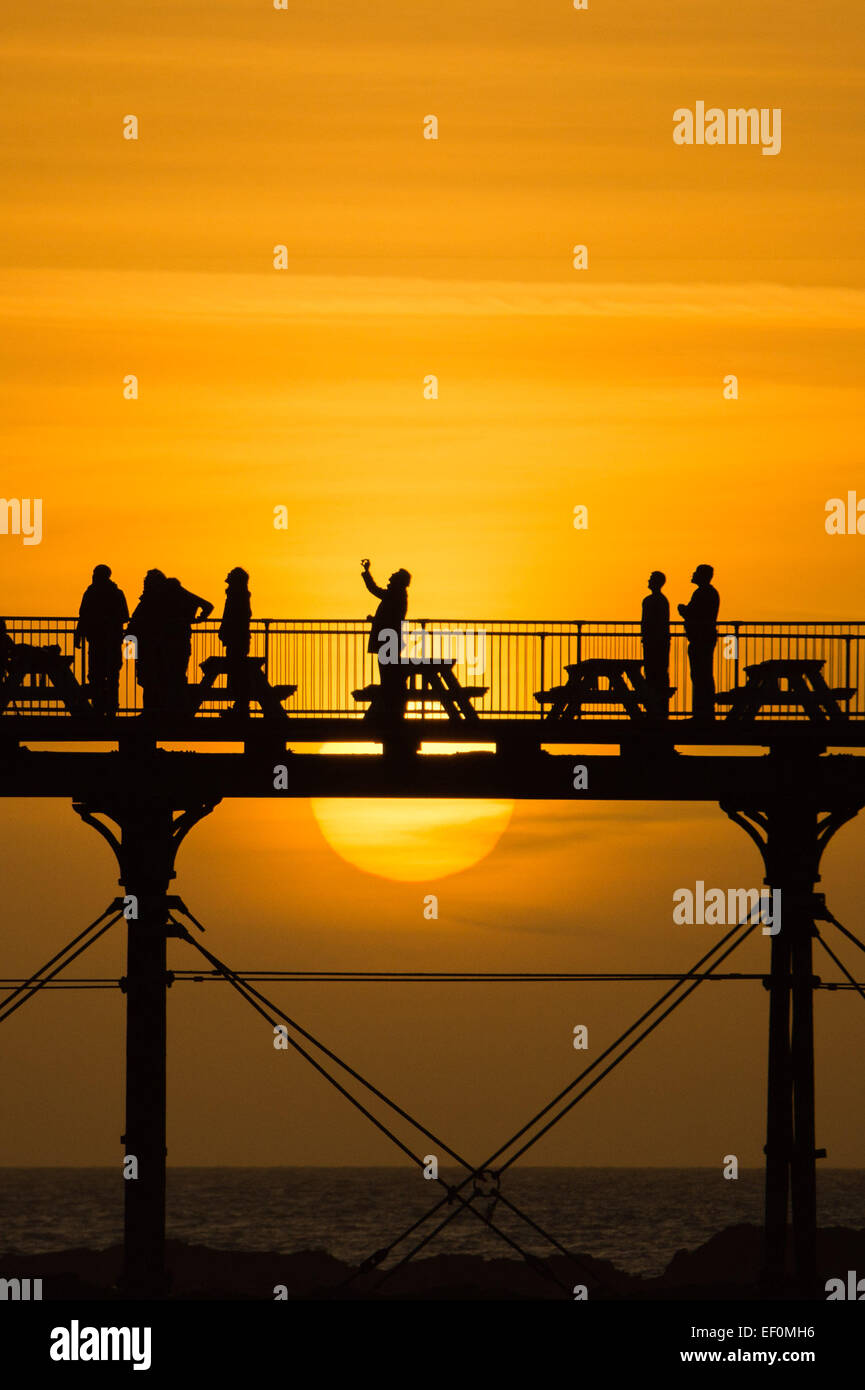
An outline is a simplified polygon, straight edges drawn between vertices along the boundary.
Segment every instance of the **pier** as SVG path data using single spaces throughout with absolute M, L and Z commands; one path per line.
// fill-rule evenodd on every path
M 83 981 L 124 990 L 127 1022 L 125 1155 L 136 1160 L 137 1178 L 125 1182 L 125 1292 L 129 1297 L 165 1298 L 166 990 L 203 971 L 236 989 L 260 1015 L 285 1028 L 293 1046 L 416 1163 L 432 1140 L 467 1169 L 465 1179 L 439 1202 L 474 1216 L 500 1192 L 500 1175 L 705 979 L 742 979 L 718 969 L 758 923 L 739 922 L 687 973 L 672 976 L 651 1023 L 642 1018 L 498 1152 L 470 1161 L 432 1134 L 269 1001 L 251 976 L 239 976 L 203 945 L 197 920 L 173 889 L 181 842 L 225 798 L 334 797 L 420 797 L 713 802 L 759 846 L 767 887 L 782 893 L 783 929 L 766 940 L 767 1048 L 766 1190 L 764 1280 L 769 1290 L 784 1287 L 790 1209 L 796 1289 L 805 1297 L 815 1293 L 816 1159 L 813 998 L 816 988 L 863 988 L 838 960 L 822 933 L 831 928 L 865 949 L 833 916 L 819 888 L 821 855 L 832 837 L 865 807 L 865 623 L 721 622 L 714 662 L 716 718 L 694 719 L 683 625 L 672 624 L 669 703 L 660 713 L 645 684 L 638 623 L 626 621 L 416 620 L 406 625 L 402 717 L 385 719 L 377 709 L 376 661 L 366 650 L 367 625 L 359 620 L 256 620 L 252 625 L 249 715 L 232 714 L 215 621 L 196 625 L 186 690 L 170 710 L 142 709 L 132 645 L 122 668 L 117 714 L 98 714 L 91 701 L 85 652 L 74 647 L 74 618 L 10 618 L 6 623 L 17 653 L 0 680 L 0 796 L 63 798 L 115 851 L 123 896 L 27 980 L 9 981 L 0 1020 L 61 979 L 66 968 L 113 925 L 127 931 L 127 968 L 122 981 Z M 334 1066 L 415 1127 L 425 1140 L 416 1154 L 338 1080 Z M 167 971 L 167 942 L 175 937 L 196 953 L 188 971 Z M 845 978 L 828 985 L 814 970 L 814 943 L 822 944 Z M 427 757 L 423 746 L 439 743 L 457 750 Z M 394 1247 L 371 1253 L 368 1275 Z M 340 744 L 367 745 L 366 753 L 340 753 Z

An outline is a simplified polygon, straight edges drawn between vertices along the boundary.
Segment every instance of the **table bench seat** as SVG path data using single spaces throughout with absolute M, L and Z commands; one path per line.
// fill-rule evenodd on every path
M 730 706 L 726 719 L 740 722 L 755 719 L 762 710 L 776 708 L 798 708 L 814 723 L 836 723 L 845 721 L 848 717 L 838 703 L 854 697 L 856 690 L 850 687 L 829 687 L 822 673 L 825 661 L 818 658 L 786 658 L 745 665 L 746 685 L 715 695 L 716 704 Z M 782 689 L 781 681 L 787 682 Z
M 621 706 L 631 720 L 640 722 L 657 715 L 666 716 L 666 710 L 658 709 L 659 697 L 646 680 L 642 660 L 634 658 L 618 659 L 594 658 L 564 666 L 569 678 L 565 684 L 533 693 L 538 704 L 550 706 L 544 719 L 555 722 L 581 718 L 583 705 Z M 676 687 L 668 687 L 668 697 L 675 692 Z
M 489 686 L 462 686 L 454 674 L 455 659 L 406 663 L 404 675 L 404 687 L 397 699 L 404 713 L 407 705 L 441 706 L 453 722 L 478 722 L 478 713 L 471 703 L 472 699 L 480 698 L 487 693 Z M 376 720 L 382 713 L 391 714 L 389 710 L 383 711 L 381 706 L 382 688 L 381 684 L 371 683 L 352 692 L 353 698 L 359 702 L 367 702 L 370 706 L 364 716 L 364 720 Z

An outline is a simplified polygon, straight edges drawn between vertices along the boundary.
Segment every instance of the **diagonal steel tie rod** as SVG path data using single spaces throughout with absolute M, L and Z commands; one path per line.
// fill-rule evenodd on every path
M 274 1027 L 273 1018 L 267 1013 L 270 1009 L 355 1079 L 465 1168 L 471 1171 L 471 1164 L 329 1049 L 253 987 L 240 981 L 227 966 L 181 928 L 184 938 L 208 959 L 211 963 L 252 1007 Z M 302 1056 L 341 1094 L 409 1157 L 419 1168 L 425 1166 L 422 1160 L 299 1044 L 287 1034 L 286 1041 Z M 466 1210 L 496 1233 L 530 1265 L 565 1291 L 569 1291 L 559 1278 L 474 1207 L 472 1199 L 467 1200 L 441 1178 L 436 1179 L 447 1191 L 446 1201 L 457 1200 L 460 1204 L 455 1213 Z
M 592 1063 L 516 1134 L 489 1157 L 477 1172 L 486 1169 L 584 1079 L 680 987 L 681 982 L 668 991 L 621 1035 Z M 703 980 L 701 976 L 692 985 L 587 1087 L 564 1108 L 499 1170 L 501 1172 L 518 1158 L 612 1070 L 665 1018 L 686 999 Z M 425 1238 L 384 1275 L 377 1288 L 381 1287 L 394 1271 L 406 1263 L 452 1220 L 457 1213 L 451 1213 Z M 702 957 L 690 974 L 694 973 L 743 928 L 745 923 L 740 922 Z M 759 923 L 753 922 L 744 932 L 708 969 L 713 970 L 746 939 Z M 417 1222 L 388 1248 L 393 1249 L 423 1222 Z M 444 1199 L 431 1208 L 426 1219 L 430 1218 L 446 1204 Z M 471 1174 L 459 1184 L 458 1191 L 475 1176 Z
M 0 1002 L 0 1022 L 4 1021 L 59 974 L 75 959 L 91 946 L 123 916 L 122 906 L 118 909 L 119 900 L 115 899 L 106 910 L 26 980 L 22 982 Z M 96 931 L 105 918 L 111 916 L 109 920 Z

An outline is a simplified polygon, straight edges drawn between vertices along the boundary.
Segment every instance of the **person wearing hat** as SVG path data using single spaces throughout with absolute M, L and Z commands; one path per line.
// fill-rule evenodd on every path
M 226 650 L 226 656 L 229 664 L 228 679 L 229 692 L 234 701 L 232 709 L 224 713 L 248 715 L 249 709 L 248 674 L 247 661 L 250 649 L 251 599 L 248 584 L 249 574 L 240 567 L 234 567 L 226 577 L 226 599 L 218 636 Z
M 93 709 L 98 714 L 109 716 L 116 714 L 119 700 L 119 680 L 122 663 L 122 644 L 125 625 L 129 619 L 127 602 L 124 594 L 112 580 L 110 567 L 101 563 L 92 570 L 92 581 L 82 597 L 74 638 L 74 647 L 78 649 L 87 642 L 89 692 Z

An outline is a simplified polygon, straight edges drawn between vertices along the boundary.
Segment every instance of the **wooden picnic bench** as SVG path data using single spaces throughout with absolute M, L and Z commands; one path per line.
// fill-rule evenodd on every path
M 485 695 L 488 686 L 461 686 L 453 670 L 455 659 L 424 661 L 407 667 L 401 701 L 403 712 L 409 703 L 419 703 L 423 706 L 436 705 L 443 707 L 451 721 L 478 723 L 480 717 L 470 701 Z M 381 717 L 381 685 L 370 684 L 352 692 L 353 698 L 361 702 L 370 701 L 370 707 L 364 716 L 367 721 Z
M 773 706 L 783 708 L 800 706 L 813 722 L 842 722 L 849 717 L 840 707 L 838 700 L 849 700 L 855 693 L 855 687 L 829 688 L 822 673 L 825 660 L 795 658 L 771 660 L 745 666 L 746 685 L 716 695 L 716 703 L 731 705 L 725 720 L 737 722 L 755 719 L 762 709 Z
M 264 673 L 265 657 L 246 657 L 245 661 L 247 669 L 245 694 L 253 701 L 258 703 L 264 715 L 272 718 L 287 719 L 282 703 L 296 692 L 298 686 L 286 684 L 271 686 Z M 217 686 L 216 681 L 223 675 L 228 680 L 233 665 L 227 657 L 210 656 L 199 664 L 204 678 L 199 684 L 188 686 L 191 704 L 190 712 L 194 715 L 205 705 L 233 703 L 235 695 L 227 686 Z
M 63 656 L 59 645 L 37 646 L 16 643 L 5 677 L 0 684 L 0 716 L 13 705 L 17 711 L 21 705 L 48 704 L 62 705 L 71 715 L 93 714 L 86 690 L 73 675 L 74 656 Z
M 544 720 L 555 722 L 581 718 L 583 704 L 618 705 L 623 706 L 629 717 L 636 721 L 643 721 L 656 714 L 657 694 L 646 680 L 642 661 L 638 659 L 604 659 L 598 658 L 567 665 L 568 680 L 565 684 L 535 693 L 534 698 L 540 704 L 549 706 Z M 674 693 L 676 687 L 669 687 L 669 694 Z

